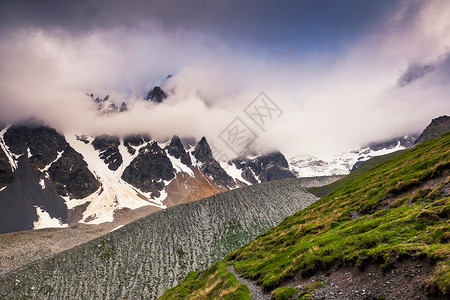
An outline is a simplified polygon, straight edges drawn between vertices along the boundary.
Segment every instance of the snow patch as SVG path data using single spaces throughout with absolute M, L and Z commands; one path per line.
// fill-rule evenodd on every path
M 7 157 L 10 164 L 11 168 L 13 172 L 18 168 L 16 160 L 17 161 L 19 157 L 19 156 L 11 152 L 9 148 L 4 141 L 4 135 L 10 126 L 8 126 L 1 131 L 0 132 L 0 146 L 4 152 Z
M 124 226 L 125 225 L 118 225 L 118 226 L 111 230 L 110 232 L 112 232 Z
M 60 220 L 56 218 L 52 218 L 48 213 L 38 206 L 35 206 L 36 211 L 38 218 L 38 220 L 33 223 L 33 229 L 51 228 L 55 228 L 68 227 L 68 224 L 63 224 Z
M 188 166 L 182 163 L 181 160 L 174 157 L 167 153 L 167 156 L 170 160 L 173 166 L 176 171 L 176 173 L 181 172 L 183 172 L 187 174 L 192 177 L 195 177 L 193 170 Z
M 101 184 L 99 190 L 83 199 L 71 199 L 65 198 L 69 208 L 89 202 L 90 203 L 83 214 L 82 222 L 92 224 L 98 224 L 106 222 L 110 222 L 114 220 L 114 212 L 119 209 L 125 208 L 136 209 L 144 206 L 151 205 L 161 208 L 166 208 L 163 202 L 167 194 L 163 193 L 156 199 L 152 199 L 148 193 L 144 193 L 123 181 L 121 177 L 124 170 L 138 154 L 140 151 L 136 151 L 135 155 L 130 155 L 122 141 L 119 150 L 123 159 L 123 164 L 115 171 L 110 170 L 104 162 L 99 156 L 100 152 L 94 149 L 91 143 L 93 139 L 92 137 L 88 138 L 89 143 L 78 140 L 74 134 L 66 134 L 66 139 L 71 146 L 84 157 L 89 169 L 97 178 Z
M 355 163 L 366 161 L 373 157 L 387 154 L 401 150 L 406 148 L 397 143 L 396 147 L 389 149 L 385 148 L 377 151 L 374 151 L 369 148 L 365 148 L 358 151 L 351 151 L 342 153 L 338 155 L 319 157 L 308 155 L 300 155 L 292 157 L 289 161 L 291 171 L 298 177 L 311 177 L 320 176 L 343 175 L 349 174 Z
M 144 147 L 149 143 L 145 142 L 141 145 L 137 147 L 129 145 L 135 150 L 135 154 L 133 154 L 133 155 L 129 153 L 127 148 L 124 144 L 123 140 L 121 140 L 119 145 L 118 147 L 119 151 L 122 156 L 123 161 L 121 165 L 116 172 L 120 172 L 120 177 L 122 176 L 123 172 L 139 154 L 140 149 Z
M 46 166 L 44 168 L 40 169 L 38 169 L 42 172 L 47 172 L 52 165 L 54 163 L 59 160 L 62 156 L 64 152 L 65 151 L 59 151 L 61 152 L 57 152 L 57 157 L 51 162 Z M 28 150 L 29 152 L 29 147 Z M 31 153 L 28 154 L 30 155 Z M 27 156 L 29 157 L 31 156 Z
M 246 180 L 242 177 L 242 170 L 240 170 L 233 164 L 231 164 L 231 165 L 226 162 L 220 162 L 221 167 L 222 167 L 229 176 L 233 178 L 236 183 L 237 183 L 237 179 L 238 180 L 245 184 L 250 185 L 252 184 Z M 236 188 L 238 187 L 237 185 Z
M 39 183 L 43 190 L 46 188 L 45 183 L 45 179 L 43 178 L 42 177 L 39 181 Z
M 194 150 L 191 147 L 187 152 L 190 156 L 192 163 L 192 164 L 194 167 L 198 167 L 199 169 L 203 166 L 203 162 L 198 161 L 195 157 L 192 152 Z M 192 149 L 192 151 L 190 150 Z

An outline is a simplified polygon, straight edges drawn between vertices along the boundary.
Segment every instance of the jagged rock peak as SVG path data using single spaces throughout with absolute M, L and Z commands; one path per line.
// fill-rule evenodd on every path
M 175 176 L 173 166 L 163 149 L 160 148 L 157 142 L 153 141 L 140 149 L 139 154 L 124 171 L 122 178 L 124 180 L 143 191 L 152 193 L 152 197 L 159 197 L 162 190 L 164 189 L 165 185 L 164 181 L 172 180 Z
M 192 152 L 194 156 L 197 160 L 201 162 L 206 163 L 213 161 L 214 159 L 211 148 L 210 147 L 205 137 L 203 136 L 196 146 L 194 151 Z
M 95 99 L 93 94 L 86 94 L 91 97 L 93 101 L 97 104 L 97 110 L 98 110 L 100 114 L 105 115 L 113 114 L 125 111 L 127 111 L 127 106 L 125 102 L 122 102 L 120 108 L 111 100 L 109 95 L 108 95 L 102 99 L 103 98 L 97 97 Z
M 257 183 L 257 178 L 262 182 L 282 179 L 287 178 L 295 178 L 295 176 L 289 169 L 289 165 L 286 159 L 283 154 L 279 151 L 275 151 L 270 153 L 257 156 L 257 157 L 252 159 L 244 158 L 237 158 L 232 161 L 238 169 L 242 170 L 243 174 L 243 178 L 247 180 L 252 183 Z
M 431 122 L 425 129 L 418 138 L 415 143 L 416 144 L 420 144 L 432 139 L 440 136 L 450 131 L 450 117 L 446 115 L 444 115 L 439 117 L 432 120 Z
M 125 102 L 122 102 L 122 103 L 119 109 L 119 112 L 123 112 L 128 110 L 127 106 Z
M 181 160 L 182 163 L 188 166 L 192 164 L 191 158 L 190 157 L 188 153 L 186 152 L 184 147 L 179 137 L 175 135 L 176 136 L 173 136 L 170 142 L 165 148 L 166 148 L 168 153 L 174 157 Z
M 28 122 L 11 125 L 4 135 L 4 141 L 11 153 L 25 157 L 29 160 L 36 176 L 43 180 L 48 174 L 58 194 L 64 196 L 72 196 L 79 199 L 83 198 L 92 193 L 98 188 L 98 183 L 94 176 L 89 170 L 86 163 L 81 155 L 74 150 L 67 142 L 64 137 L 53 128 L 46 125 L 39 125 L 39 123 L 26 121 Z
M 156 86 L 150 91 L 149 92 L 146 100 L 150 101 L 154 101 L 158 103 L 160 103 L 169 96 L 158 86 Z
M 211 149 L 205 137 L 202 137 L 196 146 L 194 151 L 192 153 L 197 160 L 202 163 L 201 168 L 202 172 L 210 177 L 220 186 L 228 187 L 232 187 L 236 184 L 232 177 L 228 175 L 218 162 L 214 158 Z

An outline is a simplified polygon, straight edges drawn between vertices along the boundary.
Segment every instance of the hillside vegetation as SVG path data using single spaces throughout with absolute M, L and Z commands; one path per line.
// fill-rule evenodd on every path
M 190 273 L 180 285 L 165 292 L 161 299 L 203 299 L 216 295 L 233 298 L 232 286 L 236 286 L 232 274 L 226 271 L 225 265 L 233 264 L 240 276 L 252 279 L 269 291 L 275 289 L 296 275 L 308 276 L 320 270 L 329 269 L 333 266 L 349 265 L 363 267 L 374 263 L 387 272 L 399 258 L 418 257 L 434 262 L 434 272 L 427 282 L 424 282 L 425 293 L 446 295 L 450 294 L 450 226 L 449 222 L 450 206 L 449 198 L 450 190 L 450 133 L 443 136 L 417 146 L 390 160 L 380 164 L 336 189 L 321 200 L 285 219 L 278 226 L 259 236 L 248 244 L 232 252 L 221 262 L 202 272 Z M 281 288 L 274 292 L 296 294 L 287 289 Z M 251 294 L 247 292 L 235 299 L 247 299 Z M 241 294 L 245 292 L 245 287 L 239 287 Z M 213 271 L 216 276 L 210 276 Z M 311 297 L 307 294 L 301 297 Z

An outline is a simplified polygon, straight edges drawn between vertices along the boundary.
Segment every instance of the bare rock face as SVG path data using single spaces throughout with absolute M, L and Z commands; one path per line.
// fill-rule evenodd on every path
M 180 139 L 178 136 L 174 136 L 171 140 L 171 141 L 165 148 L 169 154 L 176 158 L 181 160 L 182 163 L 188 166 L 190 166 L 192 163 L 191 159 L 189 155 L 185 150 L 183 144 L 182 144 Z
M 445 115 L 434 119 L 432 121 L 425 129 L 415 142 L 415 144 L 420 144 L 437 137 L 442 135 L 450 131 L 450 117 Z
M 167 97 L 167 95 L 159 86 L 155 86 L 154 89 L 153 89 L 148 93 L 147 100 L 152 101 L 159 103 L 163 102 Z
M 99 184 L 94 176 L 89 170 L 86 163 L 81 155 L 74 150 L 67 142 L 64 137 L 54 129 L 45 125 L 27 122 L 14 125 L 9 128 L 4 135 L 4 140 L 6 145 L 12 153 L 18 156 L 27 156 L 36 177 L 45 177 L 41 170 L 47 167 L 49 175 L 59 194 L 64 196 L 69 195 L 79 198 L 85 197 L 97 190 Z
M 119 109 L 119 112 L 123 112 L 128 110 L 128 108 L 125 102 L 122 102 L 122 103 Z
M 12 183 L 13 179 L 13 173 L 7 157 L 3 150 L 0 147 L 0 190 L 5 187 Z
M 195 149 L 192 153 L 197 160 L 202 163 L 201 167 L 201 171 L 205 174 L 211 176 L 216 183 L 222 186 L 229 187 L 233 187 L 235 184 L 234 180 L 229 176 L 226 172 L 214 158 L 210 147 L 207 142 L 205 137 L 202 138 L 197 145 Z
M 174 170 L 172 164 L 163 149 L 160 148 L 156 142 L 152 142 L 139 150 L 139 154 L 123 172 L 122 179 L 143 191 L 152 193 L 154 197 L 159 197 L 161 191 L 165 186 L 164 181 L 172 180 L 175 176 Z
M 243 174 L 243 178 L 247 180 L 252 183 L 257 183 L 259 178 L 259 182 L 266 182 L 270 181 L 283 179 L 288 178 L 295 178 L 295 176 L 289 169 L 289 165 L 286 159 L 282 153 L 278 151 L 267 154 L 261 155 L 253 159 L 243 158 L 239 158 L 232 161 L 235 164 L 237 168 L 242 170 Z
M 66 147 L 65 151 L 59 159 L 52 164 L 48 171 L 57 191 L 59 195 L 68 196 L 75 199 L 81 199 L 89 195 L 97 190 L 99 186 L 99 184 L 93 174 L 89 170 L 86 163 L 81 155 L 72 148 L 70 147 Z
M 50 189 L 42 189 L 33 171 L 29 161 L 24 154 L 18 160 L 18 167 L 14 174 L 14 180 L 7 188 L 0 193 L 0 234 L 9 232 L 33 229 L 33 223 L 38 220 L 36 209 L 37 206 L 49 214 L 51 218 L 56 218 L 63 222 L 67 222 L 67 208 L 64 199 Z
M 133 148 L 136 147 L 137 147 L 142 145 L 150 141 L 150 136 L 141 134 L 137 134 L 139 135 L 127 136 L 124 139 L 124 145 L 127 149 L 128 152 L 132 155 L 133 155 L 136 153 L 136 149 Z
M 59 152 L 63 151 L 68 145 L 63 136 L 59 134 L 56 130 L 45 125 L 31 121 L 13 125 L 5 132 L 4 137 L 5 144 L 9 147 L 10 151 L 16 155 L 28 154 L 28 149 L 31 156 L 29 157 L 30 161 L 35 168 L 43 168 L 57 158 Z
M 125 226 L 104 236 L 69 250 L 35 262 L 0 277 L 0 298 L 20 299 L 29 297 L 35 299 L 114 299 L 118 298 L 137 299 L 155 299 L 166 289 L 176 285 L 189 271 L 203 269 L 224 256 L 277 224 L 286 217 L 313 203 L 318 198 L 306 192 L 301 179 L 287 179 L 259 185 L 251 186 L 223 193 L 198 201 L 187 204 L 175 206 L 152 214 Z
M 98 97 L 94 100 L 97 105 L 97 108 L 100 114 L 106 115 L 119 112 L 119 109 L 115 103 L 110 99 L 109 95 L 106 96 L 106 97 L 102 99 Z M 91 97 L 93 100 L 93 96 L 91 93 Z
M 122 156 L 119 150 L 120 141 L 118 137 L 115 137 L 106 135 L 96 136 L 92 144 L 95 150 L 100 150 L 100 157 L 108 166 L 109 170 L 117 170 L 123 162 Z

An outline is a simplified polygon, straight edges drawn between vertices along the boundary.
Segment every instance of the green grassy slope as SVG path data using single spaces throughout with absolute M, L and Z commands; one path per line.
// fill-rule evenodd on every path
M 388 161 L 380 164 L 338 188 L 311 206 L 287 218 L 279 225 L 253 240 L 248 244 L 231 253 L 224 259 L 223 264 L 234 264 L 235 269 L 244 277 L 256 280 L 266 289 L 271 290 L 279 286 L 283 281 L 292 277 L 298 272 L 305 275 L 313 273 L 320 269 L 326 269 L 335 263 L 348 264 L 359 266 L 374 262 L 384 269 L 388 269 L 399 257 L 410 256 L 428 257 L 437 262 L 432 278 L 425 284 L 446 294 L 450 293 L 450 225 L 449 221 L 450 209 L 450 133 L 415 147 Z M 217 276 L 213 279 L 198 273 L 186 278 L 178 287 L 168 290 L 161 299 L 189 298 L 194 292 L 203 295 L 208 295 L 207 289 L 213 280 L 217 282 Z M 223 269 L 222 284 L 226 283 L 230 273 Z M 194 286 L 193 277 L 197 280 Z
M 184 280 L 177 287 L 167 290 L 160 299 L 208 299 L 251 300 L 250 291 L 246 285 L 239 283 L 235 276 L 226 270 L 226 267 L 230 265 L 230 262 L 221 262 L 221 261 L 214 264 L 206 270 L 199 272 L 190 272 Z

